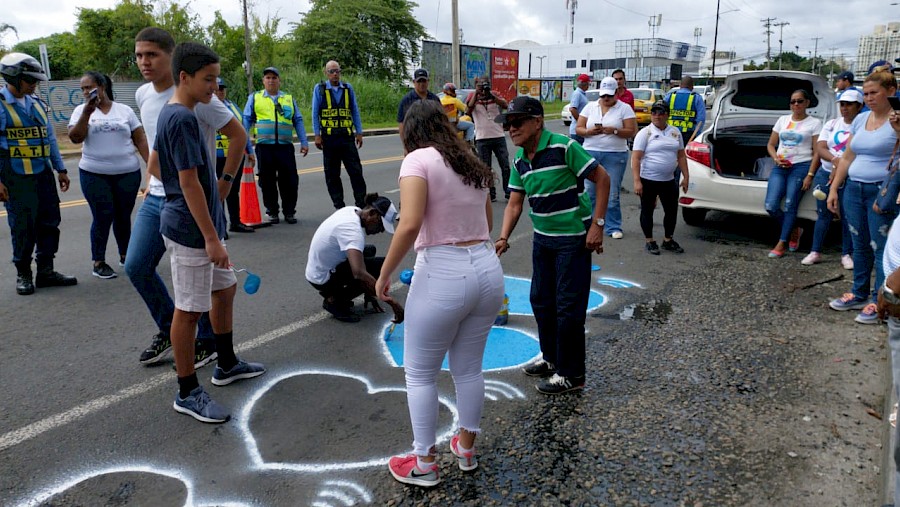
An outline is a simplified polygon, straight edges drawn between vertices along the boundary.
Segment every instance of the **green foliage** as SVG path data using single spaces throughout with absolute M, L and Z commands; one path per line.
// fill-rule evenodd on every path
M 134 37 L 143 28 L 154 24 L 151 5 L 143 0 L 123 0 L 112 9 L 97 9 L 79 8 L 75 34 L 79 55 L 78 64 L 85 70 L 94 69 L 115 76 L 139 77 L 139 73 L 134 63 Z
M 236 67 L 240 67 L 245 58 L 244 45 L 244 31 L 242 27 L 235 27 L 229 26 L 217 9 L 214 14 L 214 20 L 206 29 L 206 34 L 210 47 L 221 57 L 221 65 L 224 75 L 224 70 Z
M 7 23 L 0 23 L 0 56 L 4 53 L 6 48 L 3 43 L 3 39 L 7 33 L 12 32 L 18 37 L 18 33 L 16 27 Z
M 190 11 L 188 7 L 184 7 L 171 0 L 158 0 L 156 11 L 153 16 L 156 26 L 164 29 L 170 33 L 177 43 L 188 41 L 192 41 L 207 44 L 210 42 L 207 38 L 207 33 L 202 26 L 198 15 Z
M 76 43 L 75 36 L 69 32 L 63 32 L 41 38 L 21 42 L 13 47 L 14 51 L 26 53 L 40 60 L 39 46 L 46 43 L 51 76 L 55 80 L 59 80 L 80 77 L 87 68 L 80 64 L 81 55 Z
M 424 27 L 412 16 L 412 10 L 417 4 L 407 0 L 311 0 L 312 7 L 293 31 L 294 51 L 299 61 L 311 68 L 322 68 L 328 60 L 337 60 L 344 69 L 396 83 L 402 82 L 407 76 L 407 66 L 418 57 L 418 41 L 427 36 Z

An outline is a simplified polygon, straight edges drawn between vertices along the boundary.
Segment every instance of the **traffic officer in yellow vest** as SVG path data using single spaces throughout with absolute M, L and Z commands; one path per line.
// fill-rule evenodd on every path
M 361 208 L 365 207 L 366 185 L 363 175 L 358 150 L 363 144 L 361 119 L 355 93 L 351 85 L 341 80 L 341 68 L 337 61 L 329 61 L 326 65 L 324 71 L 327 81 L 322 81 L 314 87 L 312 102 L 313 125 L 316 147 L 323 151 L 323 161 L 326 184 L 335 209 L 340 209 L 345 206 L 343 188 L 340 174 L 341 162 L 343 162 L 352 186 L 355 206 Z
M 281 84 L 279 70 L 274 67 L 267 67 L 263 72 L 264 90 L 253 93 L 248 98 L 243 114 L 243 124 L 248 133 L 255 124 L 256 128 L 256 142 L 257 170 L 265 208 L 271 224 L 280 223 L 279 211 L 283 211 L 287 224 L 297 224 L 296 209 L 299 187 L 299 178 L 297 170 L 293 140 L 295 130 L 301 142 L 300 151 L 305 158 L 308 152 L 308 142 L 302 116 L 292 96 L 280 91 Z M 281 197 L 281 209 L 278 201 L 279 193 Z
M 680 88 L 668 92 L 664 98 L 664 102 L 670 107 L 668 123 L 681 132 L 685 147 L 701 130 L 706 118 L 706 110 L 703 98 L 697 93 L 693 91 L 693 78 L 685 75 L 681 81 Z
M 226 202 L 230 223 L 229 232 L 256 232 L 253 228 L 242 223 L 240 219 L 240 195 L 242 171 L 238 173 L 237 180 L 231 183 L 229 192 L 226 198 Z M 216 131 L 216 172 L 218 179 L 223 177 L 225 165 L 229 144 L 229 138 L 220 131 Z M 238 121 L 242 122 L 242 116 L 238 107 L 231 101 L 227 99 L 227 85 L 221 77 L 217 78 L 218 88 L 215 94 L 220 100 L 232 113 Z M 252 145 L 248 136 L 245 154 L 248 158 L 251 165 L 255 165 L 255 157 L 252 150 Z M 244 168 L 243 162 L 239 167 Z
M 60 203 L 52 172 L 56 170 L 60 189 L 65 193 L 69 187 L 69 179 L 59 151 L 54 131 L 43 103 L 34 96 L 38 81 L 48 81 L 41 65 L 35 58 L 23 53 L 9 53 L 0 60 L 0 74 L 8 84 L 0 90 L 0 181 L 0 201 L 5 203 L 11 232 L 13 260 L 17 270 L 16 292 L 21 295 L 33 294 L 36 288 L 77 285 L 76 277 L 66 276 L 54 271 L 53 260 L 59 245 Z M 33 251 L 37 261 L 37 277 L 33 278 L 31 264 Z

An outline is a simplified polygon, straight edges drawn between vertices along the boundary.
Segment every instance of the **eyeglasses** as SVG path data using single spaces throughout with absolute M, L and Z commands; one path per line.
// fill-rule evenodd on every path
M 341 69 L 337 68 L 339 69 L 328 69 L 327 72 L 329 74 L 336 74 L 341 73 Z
M 510 119 L 504 123 L 504 127 L 507 131 L 511 128 L 520 128 L 527 121 L 531 120 L 531 117 L 518 117 L 520 118 Z
M 21 78 L 24 82 L 30 85 L 36 84 L 39 80 L 29 75 L 23 75 Z
M 651 115 L 655 115 L 653 114 L 659 115 L 663 115 L 668 114 L 666 111 L 660 110 L 651 110 Z
M 790 100 L 790 102 L 791 105 L 798 104 L 802 104 L 806 102 L 806 99 L 794 99 Z

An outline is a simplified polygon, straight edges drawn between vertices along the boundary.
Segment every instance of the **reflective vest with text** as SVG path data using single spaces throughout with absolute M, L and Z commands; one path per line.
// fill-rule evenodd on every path
M 275 103 L 271 97 L 266 96 L 260 91 L 254 94 L 254 110 L 256 117 L 256 134 L 257 144 L 293 144 L 293 130 L 294 102 L 292 96 L 288 94 L 280 94 L 277 100 L 281 111 L 276 110 Z
M 225 158 L 227 154 L 228 148 L 230 143 L 228 137 L 217 130 L 216 135 L 216 154 L 217 158 Z M 240 123 L 241 120 L 241 113 L 234 104 L 234 103 L 229 100 L 223 101 L 226 106 Z
M 668 123 L 682 132 L 692 132 L 695 128 L 696 124 L 695 122 L 697 114 L 693 109 L 695 94 L 694 92 L 688 93 L 680 93 L 672 92 L 669 101 L 669 116 Z
M 342 81 L 339 88 L 343 91 L 341 100 L 335 105 L 332 91 L 327 88 L 324 83 L 320 83 L 321 98 L 325 100 L 319 100 L 319 118 L 321 135 L 352 135 L 353 121 L 350 108 L 349 89 Z
M 39 101 L 32 101 L 32 108 L 33 114 L 29 114 L 17 103 L 9 104 L 0 94 L 0 101 L 3 105 L 0 114 L 5 114 L 7 118 L 6 129 L 0 133 L 7 141 L 8 150 L 2 156 L 8 156 L 12 170 L 17 174 L 27 175 L 36 174 L 52 167 L 50 156 L 51 147 L 48 135 L 48 122 L 47 115 Z

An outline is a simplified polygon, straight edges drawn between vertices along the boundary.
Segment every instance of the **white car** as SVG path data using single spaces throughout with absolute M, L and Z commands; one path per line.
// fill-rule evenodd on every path
M 571 104 L 566 104 L 563 108 L 561 114 L 562 119 L 565 126 L 569 126 L 572 122 L 572 116 L 570 110 Z M 599 98 L 599 90 L 586 90 L 586 95 L 588 102 L 597 101 Z
M 712 107 L 715 96 L 715 91 L 714 86 L 710 85 L 699 85 L 693 87 L 693 91 L 697 92 L 703 99 L 706 107 L 708 110 Z
M 704 129 L 686 148 L 690 178 L 688 191 L 679 198 L 683 219 L 688 225 L 701 226 L 709 210 L 767 216 L 764 203 L 767 185 L 767 168 L 771 169 L 775 162 L 768 156 L 766 147 L 776 120 L 783 115 L 790 114 L 789 99 L 794 90 L 806 89 L 812 97 L 807 113 L 822 120 L 833 118 L 837 115 L 834 94 L 823 77 L 804 72 L 767 70 L 742 72 L 729 75 L 719 91 L 714 110 L 707 114 L 708 122 Z M 817 217 L 815 201 L 812 191 L 806 191 L 800 203 L 798 217 L 814 221 Z

